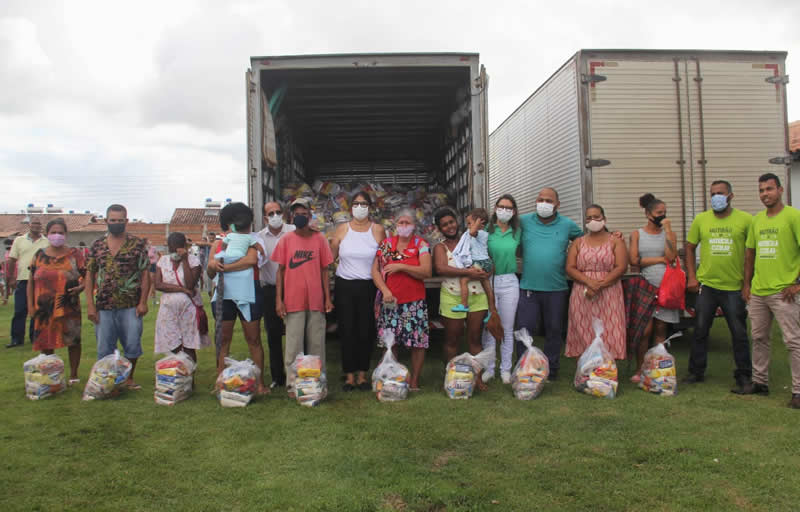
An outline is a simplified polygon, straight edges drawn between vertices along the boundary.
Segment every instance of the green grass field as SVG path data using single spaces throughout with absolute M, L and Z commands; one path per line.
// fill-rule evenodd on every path
M 209 392 L 214 379 L 213 348 L 200 353 L 197 394 L 171 409 L 153 404 L 153 333 L 156 311 L 151 311 L 145 323 L 144 352 L 135 375 L 145 389 L 108 401 L 80 402 L 81 389 L 70 389 L 55 398 L 33 403 L 24 397 L 22 363 L 33 355 L 30 347 L 0 350 L 0 454 L 0 510 L 374 510 L 440 511 L 481 510 L 798 510 L 800 504 L 794 494 L 800 486 L 800 460 L 796 438 L 800 412 L 788 409 L 790 376 L 785 349 L 775 328 L 770 397 L 740 397 L 729 393 L 733 364 L 724 320 L 714 326 L 708 380 L 671 398 L 649 395 L 624 380 L 617 400 L 604 400 L 577 393 L 571 386 L 575 360 L 563 361 L 560 381 L 548 385 L 540 399 L 524 403 L 513 398 L 509 387 L 493 381 L 488 392 L 478 393 L 469 401 L 450 401 L 442 391 L 441 341 L 434 342 L 426 362 L 422 392 L 401 403 L 379 404 L 372 393 L 339 391 L 339 346 L 334 338 L 328 341 L 329 398 L 318 408 L 305 409 L 278 392 L 243 409 L 222 409 Z M 80 373 L 84 384 L 96 354 L 93 327 L 84 323 L 84 350 Z M 12 304 L 0 308 L 0 343 L 8 344 Z M 674 349 L 682 378 L 687 362 L 687 341 L 679 341 Z M 232 356 L 246 358 L 246 346 L 237 327 Z M 620 373 L 630 374 L 624 362 Z M 66 349 L 57 353 L 66 360 Z

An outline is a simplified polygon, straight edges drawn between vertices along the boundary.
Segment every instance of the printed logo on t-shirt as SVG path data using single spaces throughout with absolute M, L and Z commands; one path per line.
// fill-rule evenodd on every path
M 779 229 L 777 228 L 767 228 L 759 230 L 758 251 L 758 259 L 776 259 L 779 243 L 778 239 Z
M 288 266 L 291 269 L 295 269 L 307 262 L 312 261 L 313 257 L 313 251 L 297 250 L 294 255 L 289 261 Z
M 733 230 L 729 227 L 714 227 L 709 229 L 710 238 L 708 242 L 710 244 L 711 256 L 732 256 L 732 252 L 731 248 L 734 242 L 732 237 L 733 235 Z

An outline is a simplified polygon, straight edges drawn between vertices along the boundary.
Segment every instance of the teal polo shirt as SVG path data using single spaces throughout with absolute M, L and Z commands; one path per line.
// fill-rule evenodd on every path
M 495 224 L 493 232 L 489 233 L 488 244 L 489 253 L 494 265 L 494 272 L 496 275 L 513 274 L 517 273 L 517 260 L 516 255 L 521 239 L 521 234 L 520 229 L 513 230 L 510 226 L 504 233 L 499 226 Z
M 541 291 L 562 291 L 568 289 L 565 268 L 567 251 L 571 241 L 583 235 L 583 231 L 570 219 L 556 213 L 556 218 L 548 224 L 542 223 L 536 213 L 530 213 L 521 216 L 522 240 L 523 254 L 522 258 L 523 270 L 520 288 L 524 290 Z

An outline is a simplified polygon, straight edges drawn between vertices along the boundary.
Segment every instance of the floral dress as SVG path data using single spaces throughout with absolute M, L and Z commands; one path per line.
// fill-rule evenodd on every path
M 386 284 L 396 299 L 396 303 L 387 307 L 382 301 L 382 293 L 378 292 L 375 303 L 378 335 L 380 340 L 386 330 L 393 331 L 395 343 L 411 348 L 428 348 L 429 336 L 428 312 L 423 281 L 415 278 L 404 272 L 398 272 L 384 277 Z M 391 263 L 400 263 L 416 266 L 420 266 L 420 255 L 431 252 L 429 246 L 421 237 L 413 235 L 404 251 L 397 251 L 398 236 L 388 237 L 380 244 L 377 254 L 380 269 L 383 272 L 385 266 Z
M 67 290 L 78 286 L 86 271 L 84 258 L 80 251 L 74 248 L 62 256 L 56 257 L 48 256 L 42 248 L 35 254 L 30 267 L 34 288 L 34 310 L 31 314 L 34 321 L 33 349 L 37 351 L 50 350 L 80 344 L 81 338 L 81 317 L 80 294 L 70 295 Z
M 210 345 L 210 340 L 208 334 L 200 334 L 197 322 L 197 306 L 202 307 L 203 303 L 199 285 L 196 285 L 192 299 L 183 293 L 162 293 L 160 301 L 160 306 L 156 322 L 155 341 L 154 353 L 167 353 L 181 346 L 192 349 L 199 349 Z M 178 266 L 177 273 L 168 254 L 158 259 L 157 268 L 161 270 L 163 284 L 182 286 L 186 281 L 182 265 Z M 195 256 L 189 254 L 188 261 L 190 268 L 196 268 L 201 266 L 200 260 Z

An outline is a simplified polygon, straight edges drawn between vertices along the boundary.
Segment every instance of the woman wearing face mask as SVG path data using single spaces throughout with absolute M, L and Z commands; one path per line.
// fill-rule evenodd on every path
M 400 211 L 396 218 L 396 235 L 386 238 L 379 246 L 372 268 L 372 276 L 375 284 L 380 291 L 377 318 L 378 337 L 388 330 L 393 332 L 395 343 L 392 347 L 396 357 L 399 345 L 411 349 L 411 373 L 409 385 L 411 391 L 419 391 L 419 378 L 421 373 L 429 338 L 428 312 L 425 297 L 425 289 L 424 280 L 432 276 L 432 263 L 429 245 L 420 237 L 414 233 L 416 216 L 413 210 L 407 208 Z
M 34 323 L 33 349 L 44 354 L 52 354 L 56 348 L 68 347 L 70 370 L 69 385 L 79 383 L 78 370 L 81 354 L 81 318 L 80 295 L 84 288 L 83 281 L 86 272 L 85 261 L 80 251 L 67 245 L 66 240 L 67 229 L 65 221 L 61 218 L 56 218 L 47 223 L 45 233 L 50 245 L 44 249 L 40 249 L 33 257 L 30 268 L 30 278 L 27 284 L 28 310 L 32 316 Z
M 158 313 L 155 332 L 155 353 L 163 353 L 184 351 L 197 362 L 196 350 L 211 345 L 208 333 L 208 322 L 203 307 L 202 297 L 199 286 L 199 280 L 202 270 L 200 259 L 187 252 L 185 234 L 175 232 L 170 234 L 167 240 L 169 254 L 160 257 L 156 265 L 155 280 L 155 290 L 162 292 L 161 304 Z
M 491 279 L 494 291 L 496 308 L 503 327 L 503 340 L 501 340 L 501 352 L 500 373 L 503 384 L 509 384 L 511 379 L 512 359 L 514 344 L 513 332 L 519 296 L 519 281 L 517 277 L 517 256 L 521 239 L 521 232 L 516 202 L 511 195 L 505 194 L 498 198 L 495 205 L 495 211 L 491 218 L 487 229 L 489 233 L 488 244 L 489 253 L 495 267 L 495 273 Z M 482 345 L 484 349 L 490 347 L 495 348 L 496 341 L 487 328 L 483 330 Z M 495 360 L 482 376 L 485 383 L 494 377 Z
M 607 348 L 615 359 L 624 359 L 626 350 L 626 319 L 623 289 L 620 280 L 628 267 L 628 254 L 623 240 L 613 236 L 606 228 L 606 218 L 603 208 L 598 205 L 590 205 L 586 211 L 586 234 L 575 241 L 568 250 L 566 269 L 567 274 L 574 282 L 569 302 L 569 316 L 565 356 L 570 357 L 579 357 L 594 339 L 593 318 L 601 319 L 604 327 L 603 340 Z
M 648 193 L 640 197 L 639 204 L 645 211 L 647 224 L 631 234 L 630 247 L 630 264 L 639 267 L 642 276 L 649 284 L 657 289 L 660 285 L 667 266 L 675 262 L 677 255 L 676 235 L 672 232 L 670 220 L 666 218 L 667 210 L 664 202 Z M 635 383 L 639 383 L 641 367 L 652 338 L 653 345 L 663 343 L 667 334 L 667 324 L 679 322 L 679 313 L 678 309 L 666 309 L 657 306 L 653 315 L 636 347 L 638 372 L 630 379 Z
M 338 319 L 338 337 L 340 341 L 342 353 L 342 366 L 345 377 L 343 391 L 351 391 L 357 388 L 363 391 L 371 391 L 371 385 L 367 377 L 375 336 L 375 317 L 373 312 L 376 290 L 372 277 L 372 268 L 379 245 L 385 238 L 385 229 L 379 224 L 373 223 L 369 217 L 371 199 L 366 192 L 360 191 L 353 196 L 351 206 L 352 220 L 338 226 L 331 243 L 333 257 L 340 259 L 336 272 L 334 300 Z

